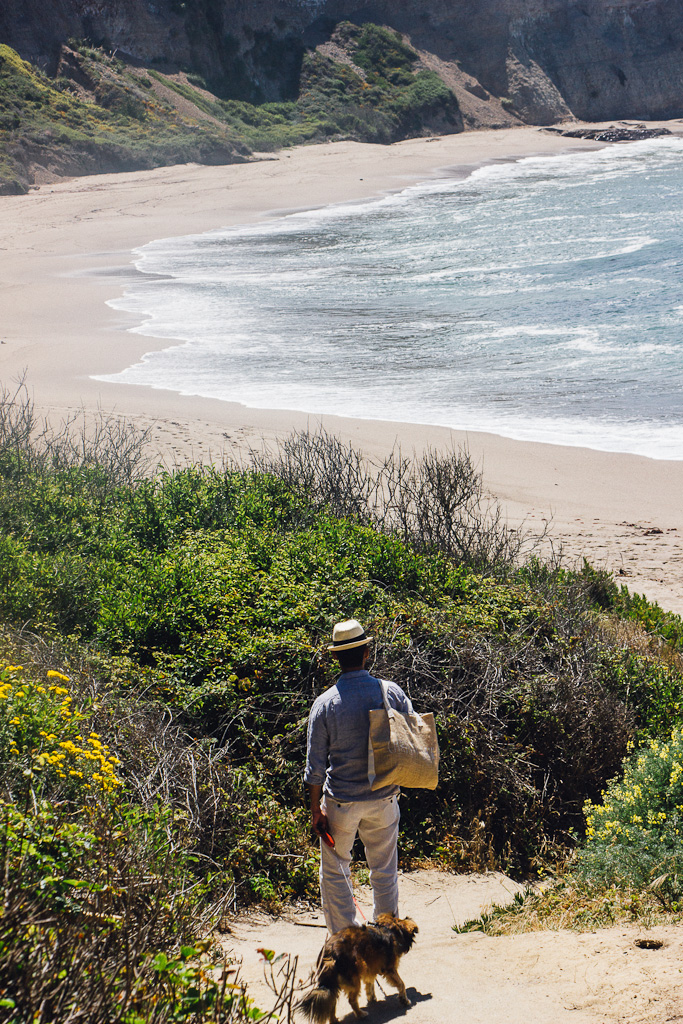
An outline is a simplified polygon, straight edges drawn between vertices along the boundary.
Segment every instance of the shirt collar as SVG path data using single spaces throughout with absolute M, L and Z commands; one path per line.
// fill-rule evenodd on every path
M 357 669 L 355 670 L 351 670 L 343 673 L 339 676 L 339 680 L 349 681 L 353 681 L 362 679 L 371 678 L 369 671 L 365 669 Z

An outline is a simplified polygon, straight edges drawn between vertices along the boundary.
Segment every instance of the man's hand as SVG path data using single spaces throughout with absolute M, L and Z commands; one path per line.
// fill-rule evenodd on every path
M 324 843 L 331 848 L 334 848 L 335 844 L 334 839 L 330 832 L 330 828 L 327 817 L 321 812 L 315 817 L 312 816 L 312 823 L 314 831 L 319 835 Z
M 320 835 L 324 833 L 329 833 L 329 823 L 327 817 L 318 806 L 317 810 L 312 809 L 311 814 L 311 822 L 313 831 Z
M 322 786 L 318 785 L 308 785 L 305 787 L 309 790 L 311 805 L 311 823 L 313 831 L 322 838 L 325 843 L 330 847 L 334 847 L 334 840 L 331 835 L 329 823 L 327 817 L 321 809 L 320 804 L 322 796 Z

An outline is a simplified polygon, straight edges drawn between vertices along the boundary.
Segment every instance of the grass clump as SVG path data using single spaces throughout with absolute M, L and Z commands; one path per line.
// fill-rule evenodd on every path
M 589 884 L 572 875 L 554 880 L 539 887 L 529 887 L 516 893 L 508 904 L 494 904 L 480 915 L 455 926 L 453 930 L 459 934 L 479 932 L 492 936 L 519 934 L 532 931 L 572 930 L 580 932 L 592 932 L 600 928 L 608 928 L 618 924 L 635 924 L 647 928 L 662 925 L 679 923 L 683 917 L 680 907 L 663 904 L 654 892 L 647 890 L 636 890 L 620 885 L 603 886 Z

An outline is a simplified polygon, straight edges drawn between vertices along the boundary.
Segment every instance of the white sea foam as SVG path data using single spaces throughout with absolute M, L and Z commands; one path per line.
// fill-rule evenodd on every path
M 516 163 L 484 166 L 465 179 L 433 181 L 378 200 L 296 213 L 272 222 L 151 243 L 136 252 L 136 266 L 147 276 L 111 305 L 139 316 L 138 334 L 177 341 L 109 379 L 268 407 L 440 424 L 496 432 L 508 436 L 683 459 L 683 340 L 680 336 L 681 192 L 683 141 L 663 139 L 568 156 L 527 158 Z M 349 364 L 365 367 L 360 379 L 348 374 Z

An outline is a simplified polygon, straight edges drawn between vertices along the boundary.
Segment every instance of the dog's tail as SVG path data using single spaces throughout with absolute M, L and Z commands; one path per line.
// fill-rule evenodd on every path
M 339 994 L 340 986 L 336 962 L 332 959 L 324 959 L 320 965 L 317 974 L 314 988 L 296 1004 L 296 1009 L 301 1011 L 313 1024 L 323 1024 L 334 1019 L 337 999 Z

